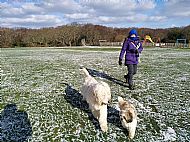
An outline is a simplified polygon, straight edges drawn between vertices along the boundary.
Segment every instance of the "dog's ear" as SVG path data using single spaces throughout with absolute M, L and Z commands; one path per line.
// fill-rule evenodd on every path
M 118 102 L 120 109 L 122 108 L 125 102 L 123 98 L 119 96 L 118 97 Z
M 93 91 L 94 98 L 95 96 L 95 101 L 100 105 L 102 105 L 102 100 L 101 100 L 99 95 L 98 97 L 99 91 L 100 90 L 95 89 Z
M 108 100 L 107 96 L 104 95 L 106 94 L 101 94 L 102 92 L 102 90 L 99 90 L 100 88 L 99 89 L 97 88 L 93 90 L 93 94 L 97 103 L 100 105 L 107 105 L 109 100 Z
M 129 123 L 133 121 L 134 117 L 133 112 L 129 111 L 129 115 L 128 113 L 129 117 L 128 115 L 129 118 L 127 123 Z
M 118 102 L 120 103 L 124 101 L 122 97 L 118 96 Z
M 80 71 L 84 73 L 88 78 L 90 75 L 86 68 L 83 67 L 79 69 Z

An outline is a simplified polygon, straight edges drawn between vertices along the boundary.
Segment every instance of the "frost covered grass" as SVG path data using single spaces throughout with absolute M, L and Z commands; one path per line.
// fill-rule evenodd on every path
M 123 77 L 127 72 L 126 67 L 118 65 L 119 49 L 89 49 L 75 50 L 77 48 L 67 49 L 33 48 L 19 49 L 1 49 L 1 85 L 0 108 L 1 115 L 0 120 L 0 130 L 3 134 L 0 134 L 0 140 L 6 137 L 5 130 L 6 128 L 3 120 L 6 119 L 4 113 L 5 107 L 9 104 L 16 104 L 18 110 L 26 113 L 32 129 L 32 134 L 28 136 L 28 141 L 34 142 L 43 141 L 63 141 L 67 142 L 78 141 L 85 141 L 92 142 L 107 141 L 111 142 L 122 141 L 129 141 L 125 131 L 121 126 L 118 115 L 117 96 L 121 96 L 129 100 L 135 104 L 138 114 L 138 123 L 135 137 L 133 141 L 137 142 L 170 141 L 190 141 L 190 50 L 150 48 L 143 51 L 141 58 L 142 63 L 138 67 L 138 72 L 134 79 L 137 90 L 131 91 L 127 88 Z M 91 74 L 97 79 L 101 79 L 110 85 L 112 94 L 112 100 L 108 110 L 108 126 L 109 128 L 107 133 L 102 133 L 99 128 L 98 123 L 93 117 L 86 102 L 82 101 L 80 94 L 80 89 L 83 78 L 79 71 L 81 65 L 87 68 Z

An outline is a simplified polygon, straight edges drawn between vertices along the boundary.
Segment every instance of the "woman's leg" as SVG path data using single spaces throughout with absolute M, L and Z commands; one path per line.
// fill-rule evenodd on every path
M 127 78 L 128 76 L 127 81 L 128 79 L 129 89 L 134 90 L 133 78 L 133 74 L 134 76 L 137 72 L 137 65 L 135 64 L 133 65 L 127 65 L 128 71 Z
M 133 81 L 132 82 L 133 76 L 133 71 L 134 69 L 132 64 L 128 64 L 130 65 L 127 65 L 128 71 L 127 78 L 128 76 L 128 82 L 129 86 L 132 85 Z
M 126 83 L 128 83 L 128 74 L 126 75 L 124 75 L 125 80 L 126 78 Z
M 137 64 L 134 64 L 133 67 L 133 74 L 134 76 L 137 72 Z

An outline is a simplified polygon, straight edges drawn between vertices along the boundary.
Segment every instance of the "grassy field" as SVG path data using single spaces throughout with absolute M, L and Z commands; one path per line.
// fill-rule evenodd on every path
M 127 73 L 126 66 L 118 66 L 119 49 L 97 48 L 93 48 L 77 49 L 79 48 L 65 49 L 37 48 L 18 48 L 16 49 L 1 49 L 1 84 L 0 107 L 1 116 L 0 119 L 0 141 L 13 140 L 27 140 L 33 142 L 88 142 L 120 142 L 129 141 L 125 131 L 121 126 L 118 115 L 117 96 L 121 96 L 129 100 L 135 104 L 138 114 L 138 124 L 134 142 L 166 142 L 170 141 L 181 142 L 186 142 L 190 141 L 190 50 L 176 49 L 145 48 L 141 56 L 141 62 L 138 67 L 138 72 L 134 79 L 136 87 L 135 91 L 130 91 L 124 82 L 123 76 Z M 81 100 L 80 88 L 83 78 L 79 71 L 80 66 L 85 66 L 96 79 L 105 81 L 111 86 L 112 101 L 108 109 L 108 122 L 109 129 L 107 133 L 102 133 L 97 122 L 88 109 L 88 105 Z

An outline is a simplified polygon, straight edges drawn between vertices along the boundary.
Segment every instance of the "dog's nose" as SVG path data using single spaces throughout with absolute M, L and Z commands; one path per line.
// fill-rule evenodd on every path
M 123 117 L 121 115 L 120 118 L 121 122 L 123 119 Z

